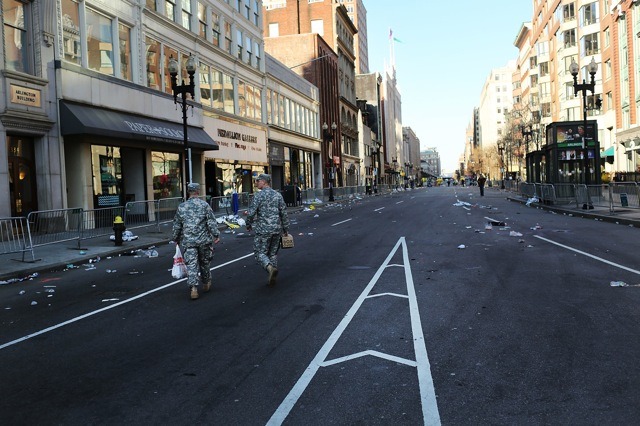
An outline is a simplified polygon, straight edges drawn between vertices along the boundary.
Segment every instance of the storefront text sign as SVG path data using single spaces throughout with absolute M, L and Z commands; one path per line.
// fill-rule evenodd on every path
M 215 158 L 231 160 L 261 162 L 266 164 L 267 160 L 266 139 L 266 131 L 222 120 L 205 117 L 204 122 L 205 129 L 209 135 L 213 137 L 215 141 L 219 146 L 219 151 L 206 151 L 205 156 L 209 158 Z
M 12 103 L 30 106 L 35 107 L 41 107 L 41 94 L 40 90 L 33 89 L 12 84 L 10 85 L 11 101 Z

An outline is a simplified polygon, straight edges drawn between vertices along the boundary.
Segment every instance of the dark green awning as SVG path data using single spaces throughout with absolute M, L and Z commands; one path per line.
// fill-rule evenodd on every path
M 184 144 L 183 124 L 182 124 L 100 108 L 60 100 L 60 111 L 61 131 L 62 135 L 94 135 L 125 139 L 143 140 L 153 142 L 161 142 L 173 144 Z M 220 146 L 201 128 L 188 125 L 187 134 L 189 147 L 207 150 L 218 150 Z

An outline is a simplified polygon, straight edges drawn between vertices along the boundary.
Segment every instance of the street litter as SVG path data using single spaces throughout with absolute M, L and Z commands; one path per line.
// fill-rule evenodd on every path
M 116 270 L 114 270 L 108 269 L 107 268 L 106 273 L 114 273 L 118 271 Z
M 514 237 L 518 237 L 522 236 L 522 234 L 518 232 L 514 231 L 511 231 L 510 234 L 510 236 Z
M 125 241 L 131 241 L 136 240 L 139 238 L 130 231 L 124 231 L 122 235 L 122 240 Z M 111 241 L 115 241 L 115 235 L 111 235 L 110 238 Z
M 103 299 L 102 302 L 118 301 L 120 300 L 117 298 L 113 298 L 111 299 Z
M 486 226 L 485 224 L 485 230 L 492 230 L 492 226 L 491 224 L 487 224 Z
M 542 228 L 543 227 L 538 224 L 537 224 L 529 229 L 533 230 L 537 230 L 542 229 Z
M 628 284 L 624 282 L 620 281 L 611 281 L 610 286 L 615 287 L 628 287 Z
M 32 301 L 31 304 L 31 306 L 34 306 L 38 304 L 37 301 Z
M 456 248 L 460 249 L 464 249 L 467 247 L 463 244 L 460 245 Z
M 538 203 L 539 201 L 539 200 L 536 196 L 529 198 L 526 203 L 526 206 L 530 206 L 533 203 Z
M 154 258 L 154 257 L 158 257 L 158 252 L 155 250 L 147 250 L 143 252 L 145 257 Z

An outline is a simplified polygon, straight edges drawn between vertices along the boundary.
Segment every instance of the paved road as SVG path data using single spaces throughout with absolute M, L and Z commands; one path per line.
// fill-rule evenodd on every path
M 2 305 L 0 340 L 0 417 L 12 424 L 346 424 L 630 424 L 640 416 L 640 401 L 635 391 L 640 383 L 640 374 L 633 361 L 638 349 L 639 265 L 635 253 L 637 228 L 547 212 L 508 201 L 498 192 L 479 199 L 475 189 L 432 188 L 337 204 L 294 215 L 295 249 L 281 252 L 281 271 L 276 289 L 266 288 L 266 274 L 253 263 L 250 237 L 225 234 L 214 259 L 214 289 L 196 301 L 189 301 L 185 283 L 169 279 L 171 245 L 157 245 L 158 258 L 116 256 L 89 267 L 40 274 L 35 280 L 0 286 Z M 611 287 L 611 281 L 628 283 L 629 287 Z

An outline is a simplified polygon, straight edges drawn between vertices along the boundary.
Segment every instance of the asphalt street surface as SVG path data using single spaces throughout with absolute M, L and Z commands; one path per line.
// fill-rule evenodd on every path
M 266 287 L 267 275 L 253 260 L 251 233 L 223 234 L 212 263 L 214 288 L 192 302 L 184 280 L 172 280 L 170 273 L 174 245 L 157 246 L 158 257 L 118 256 L 72 269 L 41 273 L 35 280 L 0 286 L 0 424 L 77 425 L 167 424 L 176 425 L 321 425 L 636 424 L 640 416 L 640 370 L 635 359 L 640 351 L 640 267 L 637 254 L 638 228 L 556 214 L 508 201 L 496 191 L 479 198 L 478 188 L 438 187 L 341 202 L 291 214 L 295 248 L 281 251 L 278 284 L 273 288 Z

